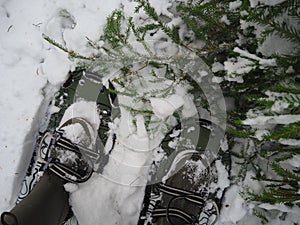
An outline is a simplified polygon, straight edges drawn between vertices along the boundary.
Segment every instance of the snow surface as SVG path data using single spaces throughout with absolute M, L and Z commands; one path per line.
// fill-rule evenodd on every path
M 229 187 L 229 189 L 226 193 L 223 207 L 221 211 L 221 217 L 220 221 L 224 223 L 230 223 L 235 224 L 246 215 L 247 211 L 245 207 L 245 200 L 241 197 L 239 193 L 240 191 L 240 187 L 236 185 Z
M 125 147 L 121 142 L 117 142 L 112 152 L 109 156 L 109 161 L 101 174 L 95 173 L 87 182 L 80 184 L 76 187 L 67 184 L 66 189 L 71 191 L 70 200 L 73 210 L 79 223 L 85 225 L 90 225 L 99 224 L 100 221 L 105 221 L 106 224 L 137 224 L 139 213 L 143 199 L 145 186 L 147 182 L 148 175 L 152 153 L 148 148 L 149 145 L 143 117 L 137 115 L 137 130 L 129 136 L 133 138 L 128 137 L 130 140 Z M 75 107 L 84 110 L 76 110 L 84 112 L 86 108 L 75 103 Z M 89 118 L 93 119 L 94 114 L 91 109 Z M 139 150 L 144 147 L 143 151 L 136 151 L 136 145 L 139 145 Z M 127 145 L 131 144 L 131 148 Z
M 242 1 L 238 0 L 236 1 L 230 2 L 229 5 L 229 9 L 231 10 L 235 10 L 241 6 L 242 5 Z
M 279 115 L 277 116 L 258 116 L 255 118 L 249 118 L 243 121 L 243 124 L 248 125 L 256 125 L 275 124 L 287 124 L 294 123 L 300 121 L 300 115 Z
M 281 3 L 287 1 L 285 0 L 250 0 L 250 6 L 253 8 L 257 6 L 259 4 L 261 4 L 273 6 Z
M 178 95 L 172 95 L 167 98 L 163 99 L 164 98 L 151 98 L 150 101 L 154 111 L 155 115 L 162 119 L 164 119 L 171 115 L 179 108 L 184 105 L 184 101 L 182 97 Z

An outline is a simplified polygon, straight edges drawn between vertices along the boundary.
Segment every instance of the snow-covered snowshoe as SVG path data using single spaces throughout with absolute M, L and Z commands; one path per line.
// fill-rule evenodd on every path
M 171 163 L 167 163 L 161 162 L 153 178 L 152 184 L 147 186 L 142 209 L 138 225 L 175 225 L 194 224 L 209 225 L 213 224 L 217 221 L 224 192 L 227 186 L 225 185 L 218 186 L 217 183 L 221 183 L 220 176 L 228 175 L 230 163 L 225 158 L 228 153 L 220 151 L 220 156 L 211 162 L 206 157 L 204 153 L 211 133 L 219 132 L 220 128 L 209 121 L 203 119 L 199 119 L 199 123 L 200 131 L 196 149 L 186 151 L 180 147 L 180 142 L 176 147 L 177 154 L 173 155 L 169 154 L 175 149 L 170 148 L 170 143 L 176 139 L 180 139 L 180 135 L 174 136 L 175 131 L 184 132 L 184 128 L 179 124 L 170 131 L 163 140 L 160 147 L 172 158 Z M 227 180 L 226 176 L 221 178 Z
M 110 82 L 108 88 L 103 85 L 100 77 L 96 74 L 80 70 L 71 73 L 68 79 L 63 85 L 55 99 L 55 106 L 60 108 L 59 112 L 51 115 L 48 126 L 46 131 L 42 131 L 37 140 L 33 157 L 23 184 L 21 192 L 17 201 L 17 205 L 9 212 L 4 212 L 1 217 L 1 223 L 4 225 L 49 225 L 66 223 L 64 224 L 79 224 L 74 218 L 66 222 L 66 220 L 72 216 L 70 209 L 68 195 L 63 186 L 66 182 L 73 182 L 77 183 L 86 181 L 92 174 L 94 165 L 101 163 L 101 158 L 107 138 L 108 124 L 117 113 L 115 109 L 116 100 L 116 96 L 108 90 L 114 88 Z M 96 102 L 97 110 L 97 117 L 100 117 L 100 123 L 97 128 L 86 119 L 81 117 L 66 118 L 62 121 L 67 110 L 73 103 L 83 99 Z M 76 125 L 77 139 L 69 135 Z
M 53 132 L 54 133 L 47 132 L 42 136 L 39 151 L 40 161 L 44 162 L 44 166 L 50 171 L 66 181 L 71 182 L 79 183 L 84 182 L 89 179 L 93 171 L 93 167 L 92 162 L 99 159 L 99 154 L 83 144 L 79 143 L 74 143 L 70 140 L 64 136 L 63 125 L 61 127 Z M 89 130 L 93 128 L 88 128 L 89 122 L 81 118 L 72 118 L 64 123 L 64 125 L 71 124 L 81 124 L 85 131 L 85 134 L 81 134 L 81 138 L 83 136 L 90 137 L 91 135 Z M 85 138 L 85 143 L 88 139 L 90 138 Z
M 60 224 L 65 221 L 69 213 L 68 194 L 64 189 L 63 185 L 67 182 L 75 182 L 77 183 L 86 181 L 91 175 L 93 171 L 92 160 L 99 156 L 93 151 L 82 144 L 75 144 L 70 140 L 64 136 L 64 126 L 77 124 L 81 124 L 85 131 L 80 133 L 81 138 L 85 140 L 89 139 L 90 135 L 89 122 L 84 120 L 81 118 L 72 118 L 71 120 L 67 120 L 61 127 L 52 133 L 48 132 L 41 137 L 37 154 L 38 156 L 38 161 L 42 163 L 43 165 L 40 172 L 43 174 L 30 193 L 18 204 L 9 212 L 5 212 L 2 216 L 1 221 L 3 225 L 12 225 L 38 225 L 43 224 L 45 225 Z

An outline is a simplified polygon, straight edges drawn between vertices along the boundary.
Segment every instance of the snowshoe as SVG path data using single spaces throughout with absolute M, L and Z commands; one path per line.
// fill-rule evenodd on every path
M 180 139 L 180 135 L 176 137 L 173 135 L 176 131 L 184 132 L 184 128 L 179 124 L 168 133 L 162 142 L 160 147 L 172 158 L 172 163 L 161 162 L 152 178 L 152 184 L 146 187 L 144 201 L 138 225 L 172 225 L 195 224 L 208 225 L 215 224 L 218 218 L 224 192 L 227 186 L 218 187 L 217 184 L 220 180 L 220 176 L 228 175 L 230 163 L 226 158 L 226 152 L 220 151 L 220 156 L 211 163 L 205 156 L 204 151 L 208 143 L 209 137 L 211 133 L 219 132 L 220 128 L 206 120 L 200 118 L 199 122 L 200 132 L 197 147 L 191 150 L 181 149 L 180 143 L 177 145 L 175 150 L 170 147 L 175 138 Z M 177 151 L 175 155 L 169 154 L 173 151 Z M 221 178 L 226 180 L 226 176 Z
M 176 113 L 172 115 L 177 119 L 177 125 L 173 127 L 161 142 L 160 147 L 160 151 L 164 153 L 165 157 L 155 165 L 151 175 L 151 179 L 150 183 L 146 188 L 144 200 L 138 223 L 138 225 L 172 225 L 195 224 L 210 225 L 215 223 L 218 218 L 222 200 L 226 185 L 218 185 L 222 183 L 219 179 L 220 175 L 224 176 L 228 175 L 230 164 L 229 160 L 225 160 L 227 152 L 223 152 L 220 148 L 220 142 L 225 133 L 223 129 L 209 120 L 201 118 L 200 112 L 203 108 L 203 91 L 191 76 L 185 75 L 184 79 L 190 87 L 189 93 L 193 95 L 193 103 L 197 109 L 197 113 L 190 117 L 183 117 Z
M 108 137 L 107 132 L 109 129 L 108 125 L 112 118 L 118 115 L 117 101 L 116 96 L 108 90 L 114 88 L 110 82 L 108 89 L 103 85 L 99 75 L 81 70 L 70 73 L 68 80 L 63 85 L 55 99 L 55 106 L 60 108 L 59 112 L 51 115 L 48 126 L 46 131 L 41 131 L 37 140 L 32 159 L 25 178 L 22 187 L 16 206 L 9 212 L 4 212 L 1 217 L 1 223 L 4 225 L 16 225 L 20 224 L 25 225 L 38 225 L 42 224 L 46 225 L 61 224 L 79 224 L 70 211 L 68 195 L 63 186 L 68 182 L 78 183 L 87 181 L 93 172 L 94 166 L 104 162 L 101 157 L 104 153 L 104 147 Z M 95 102 L 98 123 L 92 123 L 86 118 L 75 116 L 74 118 L 75 111 L 70 110 L 72 103 L 83 100 L 82 99 Z M 72 115 L 70 120 L 66 114 Z

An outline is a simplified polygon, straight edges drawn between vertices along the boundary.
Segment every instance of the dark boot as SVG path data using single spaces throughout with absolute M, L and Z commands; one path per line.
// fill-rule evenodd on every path
M 30 193 L 27 197 L 13 208 L 10 212 L 6 212 L 2 213 L 1 218 L 1 224 L 4 225 L 59 225 L 63 223 L 66 219 L 68 215 L 69 209 L 68 194 L 65 190 L 63 186 L 65 181 L 60 178 L 54 174 L 50 172 L 45 172 L 43 176 Z

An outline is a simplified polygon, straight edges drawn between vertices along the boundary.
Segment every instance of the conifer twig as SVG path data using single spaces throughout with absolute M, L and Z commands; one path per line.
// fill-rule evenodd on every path
M 94 61 L 96 59 L 93 57 L 87 57 L 75 52 L 76 51 L 70 50 L 68 49 L 57 42 L 45 34 L 43 33 L 42 35 L 44 39 L 52 45 L 56 46 L 58 48 L 67 53 L 70 58 L 76 58 L 81 59 Z

